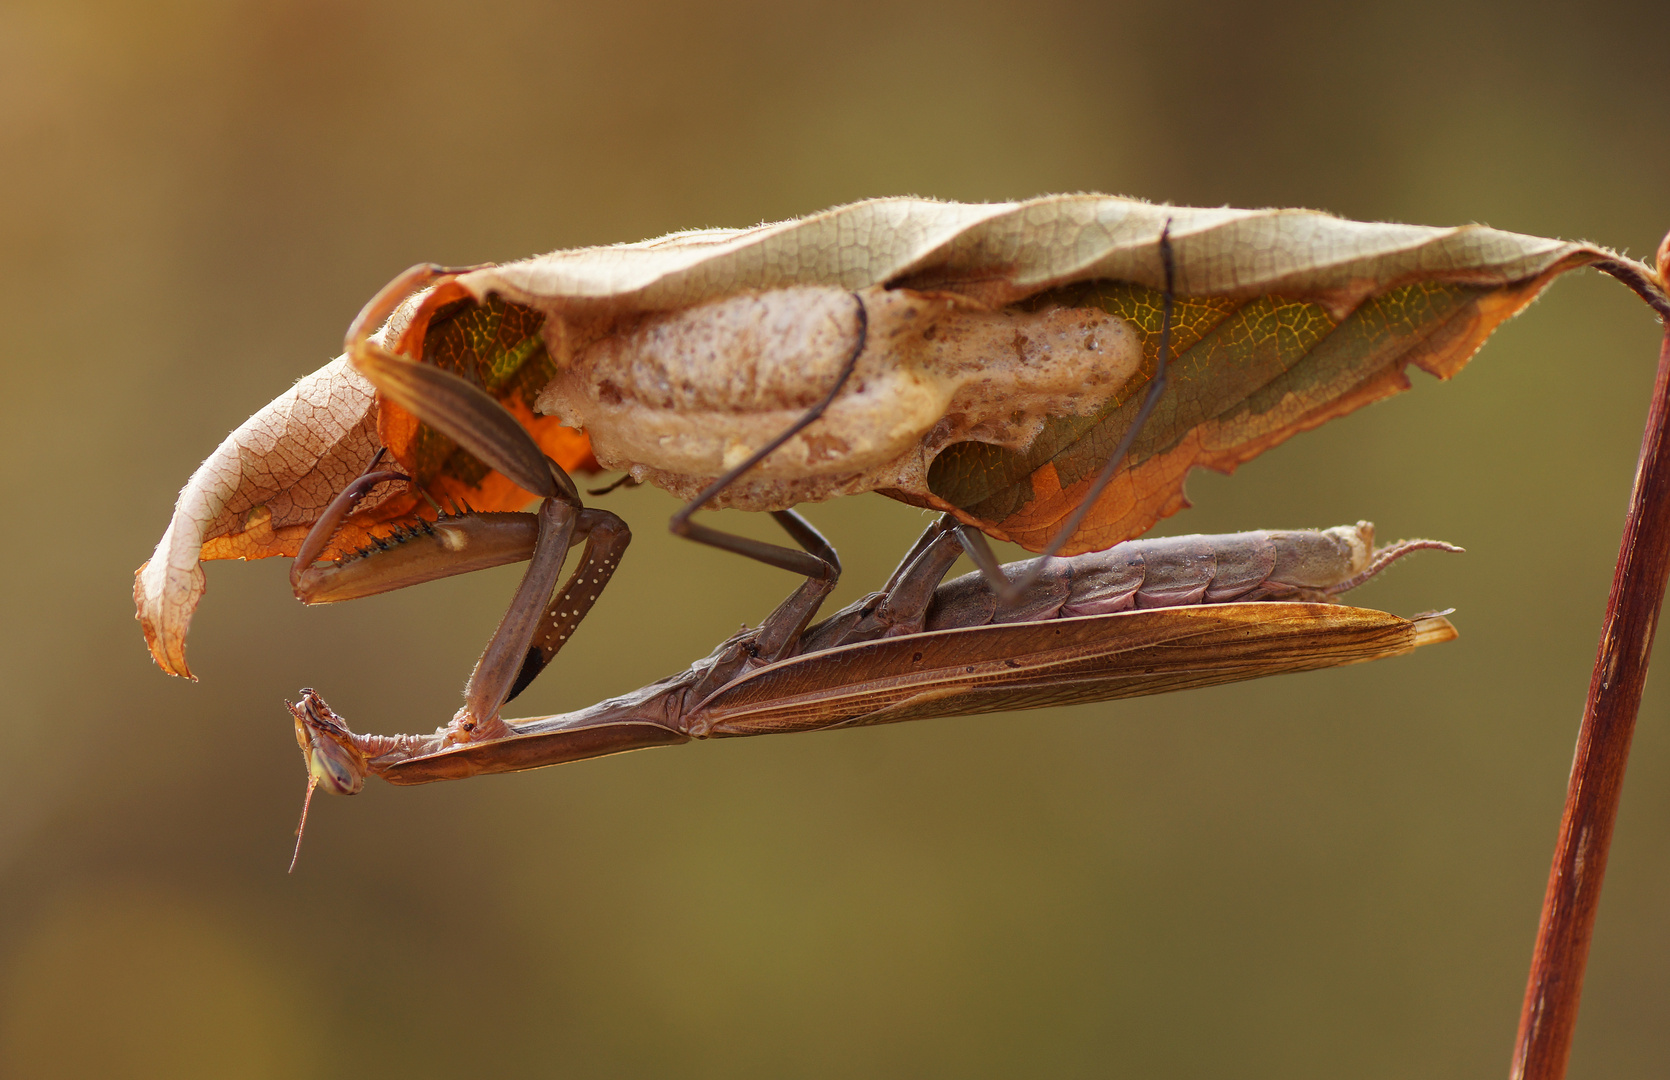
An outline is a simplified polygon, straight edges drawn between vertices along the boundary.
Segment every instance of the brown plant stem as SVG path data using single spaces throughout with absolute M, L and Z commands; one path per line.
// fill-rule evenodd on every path
M 1562 1080 L 1567 1067 L 1587 957 L 1635 721 L 1647 673 L 1650 652 L 1670 570 L 1670 332 L 1667 328 L 1622 541 L 1577 744 L 1557 843 L 1543 905 L 1510 1076 L 1514 1080 Z

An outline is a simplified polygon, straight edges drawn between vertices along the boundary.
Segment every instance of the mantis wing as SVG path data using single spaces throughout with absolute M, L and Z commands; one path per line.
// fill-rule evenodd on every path
M 1367 661 L 1400 654 L 1457 636 L 1453 625 L 1440 614 L 1408 620 L 1374 610 L 1327 604 L 1258 602 L 1163 608 L 1036 622 L 981 626 L 902 636 L 800 656 L 754 671 L 719 690 L 696 709 L 693 731 L 718 737 L 801 731 L 1119 699 Z
M 1375 610 L 1328 604 L 1261 602 L 1163 608 L 1033 622 L 938 630 L 816 651 L 757 669 L 728 684 L 679 719 L 675 702 L 692 680 L 679 675 L 576 714 L 511 722 L 513 736 L 372 762 L 372 769 L 390 783 L 405 785 L 530 769 L 700 738 L 771 734 L 1112 700 L 1399 656 L 1423 645 L 1452 640 L 1457 631 L 1441 614 L 1407 620 Z

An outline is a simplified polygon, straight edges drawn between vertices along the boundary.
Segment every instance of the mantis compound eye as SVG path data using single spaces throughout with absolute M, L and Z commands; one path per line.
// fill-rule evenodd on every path
M 321 784 L 328 793 L 350 795 L 358 793 L 363 787 L 364 773 L 356 767 L 359 763 L 349 758 L 342 748 L 325 741 L 316 741 L 308 756 L 308 768 L 310 776 Z

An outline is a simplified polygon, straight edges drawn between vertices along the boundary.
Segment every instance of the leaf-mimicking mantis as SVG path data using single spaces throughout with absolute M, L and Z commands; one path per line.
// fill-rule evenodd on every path
M 290 707 L 309 772 L 309 797 L 317 783 L 332 793 L 356 794 L 369 772 L 400 785 L 535 768 L 700 738 L 786 733 L 1130 697 L 1382 658 L 1454 637 L 1454 629 L 1440 613 L 1407 620 L 1334 601 L 1412 550 L 1460 550 L 1431 540 L 1405 541 L 1376 550 L 1368 522 L 1319 531 L 1271 531 L 1133 541 L 1071 558 L 1041 558 L 1000 568 L 1016 592 L 995 589 L 981 572 L 940 583 L 963 549 L 954 521 L 946 516 L 925 531 L 883 588 L 815 625 L 807 626 L 827 590 L 810 578 L 756 628 L 734 635 L 686 671 L 573 714 L 495 723 L 461 732 L 456 725 L 425 735 L 356 735 L 310 688 Z M 501 627 L 471 682 L 473 686 L 507 632 Z M 443 545 L 425 535 L 412 543 Z
M 507 734 L 498 710 L 537 675 L 576 627 L 611 576 L 630 537 L 624 523 L 608 512 L 584 507 L 568 474 L 544 453 L 520 422 L 486 391 L 454 373 L 398 355 L 374 339 L 372 331 L 412 289 L 443 271 L 420 265 L 395 281 L 368 304 L 350 328 L 347 345 L 350 358 L 391 398 L 521 487 L 545 498 L 538 515 L 466 515 L 405 533 L 331 569 L 312 566 L 358 499 L 382 482 L 410 477 L 373 467 L 338 496 L 314 525 L 296 557 L 291 579 L 299 597 L 308 601 L 347 598 L 377 579 L 390 588 L 440 575 L 531 556 L 529 569 L 506 617 L 468 680 L 464 706 L 453 720 L 453 739 L 499 738 Z M 720 533 L 690 521 L 690 515 L 823 415 L 851 377 L 868 341 L 866 299 L 855 293 L 849 296 L 857 324 L 851 349 L 828 390 L 796 420 L 708 485 L 672 519 L 675 532 L 802 574 L 806 579 L 791 606 L 805 615 L 797 622 L 778 614 L 752 648 L 767 662 L 786 656 L 840 573 L 834 548 L 790 507 L 770 511 L 800 547 L 798 551 Z M 971 555 L 990 589 L 1007 604 L 1019 603 L 1106 486 L 1165 390 L 1175 269 L 1167 222 L 1156 241 L 1166 287 L 1161 297 L 1156 365 L 1131 424 L 1097 475 L 1083 501 L 1045 551 L 1015 581 L 1003 574 L 980 532 L 948 518 L 946 526 L 957 536 L 934 550 L 958 547 Z M 546 605 L 572 539 L 585 535 L 588 547 L 567 585 Z
M 497 711 L 539 673 L 589 610 L 618 564 L 631 533 L 615 515 L 583 505 L 573 482 L 561 465 L 547 457 L 519 421 L 488 393 L 455 374 L 398 355 L 373 339 L 373 331 L 414 288 L 450 271 L 418 265 L 387 286 L 356 318 L 347 336 L 348 354 L 382 392 L 519 486 L 543 498 L 542 508 L 534 518 L 489 520 L 471 515 L 393 537 L 403 571 L 382 581 L 389 588 L 504 561 L 499 555 L 529 551 L 530 566 L 505 618 L 471 676 L 454 726 L 463 736 L 501 737 L 505 732 Z M 721 532 L 692 521 L 690 516 L 824 414 L 850 380 L 867 344 L 869 320 L 865 297 L 851 293 L 855 330 L 850 350 L 828 390 L 795 421 L 712 482 L 672 518 L 673 532 L 804 576 L 807 619 L 834 585 L 841 566 L 832 546 L 792 509 L 784 506 L 770 511 L 799 546 L 797 550 Z M 370 551 L 331 574 L 311 565 L 361 498 L 383 481 L 411 479 L 394 471 L 377 471 L 374 467 L 337 496 L 311 529 L 294 562 L 292 585 L 304 602 L 344 599 L 356 594 L 346 580 L 370 562 Z M 1163 391 L 1169 345 L 1174 269 L 1167 224 L 1157 240 L 1165 279 L 1157 365 L 1134 423 L 1098 476 L 1085 502 L 1046 549 L 1046 559 L 1061 547 L 1108 482 Z M 959 524 L 956 534 L 992 587 L 1008 601 L 1015 601 L 1041 571 L 1041 561 L 1012 583 L 1002 575 L 982 533 Z M 569 583 L 546 606 L 572 540 L 586 536 L 587 548 Z M 769 655 L 780 655 L 806 622 L 783 625 L 766 640 Z

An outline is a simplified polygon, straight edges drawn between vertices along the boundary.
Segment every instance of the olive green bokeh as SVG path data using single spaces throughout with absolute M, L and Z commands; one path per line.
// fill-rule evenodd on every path
M 520 776 L 319 800 L 296 875 L 283 875 L 304 779 L 281 698 L 313 684 L 361 730 L 425 730 L 444 720 L 516 580 L 513 568 L 313 612 L 290 600 L 279 563 L 215 564 L 191 641 L 197 686 L 164 677 L 147 660 L 128 594 L 181 483 L 228 429 L 332 354 L 362 301 L 411 262 L 470 263 L 709 225 L 751 225 L 870 195 L 912 193 L 972 200 L 1091 188 L 1193 205 L 1312 205 L 1356 218 L 1489 225 L 1649 252 L 1670 223 L 1670 83 L 1659 4 L 1565 5 L 1426 0 L 1354 10 L 1331 4 L 550 4 L 118 3 L 24 0 L 0 6 L 0 276 L 5 565 L 0 580 L 7 772 L 0 803 L 0 1072 L 8 1076 L 806 1076 L 1474 1077 L 1503 1075 L 1657 350 L 1654 319 L 1615 282 L 1577 273 L 1500 332 L 1465 372 L 1295 439 L 1228 478 L 1197 476 L 1172 532 L 1379 522 L 1383 537 L 1437 535 L 1470 554 L 1414 558 L 1359 597 L 1400 614 L 1455 605 L 1461 640 L 1396 661 L 1136 702 L 659 750 Z M 643 489 L 608 496 L 638 536 L 616 580 L 570 649 L 517 704 L 531 713 L 579 706 L 680 667 L 788 590 L 786 575 L 665 536 L 670 498 Z M 1572 1077 L 1657 1077 L 1670 1062 L 1670 728 L 1662 673 L 1648 688 L 1591 963 Z M 809 510 L 847 562 L 841 601 L 875 584 L 924 518 L 869 495 Z

